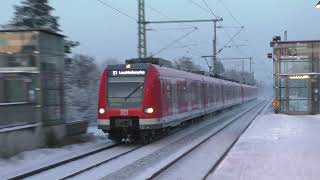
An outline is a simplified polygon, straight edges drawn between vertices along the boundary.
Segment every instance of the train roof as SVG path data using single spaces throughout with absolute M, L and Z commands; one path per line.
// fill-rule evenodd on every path
M 241 84 L 239 83 L 238 83 L 221 79 L 212 77 L 211 76 L 207 76 L 199 74 L 191 73 L 193 72 L 188 72 L 171 68 L 156 66 L 158 65 L 153 65 L 158 71 L 160 75 L 164 75 L 169 76 L 180 78 L 186 78 L 196 80 L 204 80 L 209 81 L 215 83 L 220 83 L 232 85 Z M 179 76 L 176 75 L 180 74 L 179 75 Z
M 130 66 L 128 69 L 128 64 L 123 64 L 113 65 L 109 65 L 107 66 L 108 70 L 129 70 L 127 69 L 132 70 L 147 70 L 151 64 L 149 63 L 133 63 L 135 64 L 130 64 Z
M 137 58 L 129 59 L 125 61 L 127 65 L 128 64 L 138 64 L 145 63 L 158 65 L 160 66 L 172 68 L 173 66 L 171 61 L 160 58 L 150 57 L 146 57 L 148 58 Z
M 238 84 L 242 84 L 247 87 L 251 86 L 253 87 L 255 86 L 244 84 L 245 83 L 240 83 L 227 80 L 209 76 L 194 73 L 175 69 L 167 67 L 149 63 L 135 63 L 131 64 L 127 64 L 113 65 L 109 65 L 107 68 L 112 71 L 113 70 L 147 70 L 152 66 L 157 70 L 160 76 L 171 76 L 176 78 L 198 80 L 204 80 L 209 81 L 215 83 L 220 83 L 234 85 Z

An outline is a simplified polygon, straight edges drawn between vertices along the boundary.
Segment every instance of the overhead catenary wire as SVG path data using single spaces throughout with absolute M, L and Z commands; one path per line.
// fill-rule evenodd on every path
M 202 1 L 206 7 L 207 7 L 210 12 L 215 18 L 219 18 L 213 11 L 210 7 L 206 0 L 202 0 Z
M 169 16 L 157 9 L 148 4 L 145 5 L 152 11 L 165 18 L 171 20 L 175 20 L 175 19 Z M 187 25 L 190 27 L 194 28 L 197 26 L 191 26 Z M 179 24 L 180 27 L 183 25 Z
M 222 0 L 218 0 L 218 2 L 222 4 L 222 5 L 230 16 L 231 16 L 234 21 L 240 26 L 242 26 L 242 25 L 238 20 L 231 12 L 230 10 L 225 4 Z
M 189 46 L 185 46 L 184 44 L 179 41 L 175 42 L 180 45 L 182 45 L 179 47 L 186 49 L 186 51 L 185 52 L 192 55 L 196 57 L 201 57 L 204 53 L 197 50 Z M 154 12 L 163 17 L 170 20 L 177 20 L 175 19 L 174 19 L 165 14 L 158 10 L 154 8 L 149 5 L 146 6 L 150 9 L 151 9 L 152 12 Z M 189 41 L 194 42 L 198 44 L 199 44 L 198 42 L 193 39 L 188 35 L 183 38 L 185 39 L 189 39 Z M 172 47 L 171 46 L 168 48 L 164 48 L 164 50 L 167 50 Z M 188 28 L 186 28 L 181 28 L 181 30 L 184 30 Z M 193 26 L 193 28 L 198 28 L 194 26 Z M 195 5 L 198 5 L 196 2 Z M 204 7 L 203 10 L 206 10 Z M 208 13 L 211 13 L 209 10 Z M 201 7 L 200 4 L 199 7 Z M 180 27 L 182 26 L 180 25 L 179 25 Z
M 147 4 L 146 5 L 151 11 L 155 12 L 159 15 L 167 19 L 171 19 L 172 21 L 172 18 L 168 16 L 164 13 L 163 13 L 160 11 L 151 6 L 152 5 Z
M 240 29 L 238 32 L 231 37 L 231 35 L 229 41 L 227 41 L 227 43 L 223 46 L 224 47 L 220 49 L 217 53 L 218 54 L 226 47 L 232 42 L 233 42 L 233 45 L 231 46 L 238 48 L 240 47 L 238 46 L 237 45 L 234 41 L 234 37 L 235 38 L 240 34 L 243 29 Z
M 238 28 L 242 28 L 240 30 L 235 33 L 235 35 L 231 36 L 223 27 L 222 29 L 223 31 L 229 39 L 229 41 L 223 46 L 221 47 L 224 47 L 220 49 L 217 54 L 222 52 L 221 51 L 225 48 L 228 47 L 229 44 L 232 43 L 231 47 L 236 47 L 236 48 L 242 55 L 247 56 L 248 56 L 240 47 L 239 45 L 238 47 L 234 40 L 239 34 L 243 31 L 244 27 L 235 17 L 222 1 L 223 0 L 218 0 L 221 1 L 221 2 L 225 9 L 233 19 L 239 26 Z M 201 9 L 205 12 L 210 14 L 214 16 L 216 16 L 214 12 L 212 10 L 208 4 L 205 0 L 202 0 L 202 2 L 206 5 L 207 9 L 198 4 L 192 0 L 189 0 L 189 2 L 190 2 L 194 5 Z M 220 22 L 219 22 L 218 22 L 221 28 L 222 26 Z M 233 28 L 235 28 L 234 26 Z
M 181 48 L 187 49 L 186 52 L 193 55 L 200 57 L 203 53 L 195 49 L 190 47 L 191 46 L 187 46 L 181 42 L 180 42 L 182 39 L 173 44 L 178 44 L 182 47 Z M 177 20 L 169 16 L 157 9 L 148 4 L 146 4 L 147 7 L 153 12 L 154 12 L 163 17 L 166 19 L 173 20 Z M 197 29 L 197 27 L 195 26 L 187 26 L 191 28 L 186 28 L 183 26 L 179 24 L 179 26 L 182 28 L 164 28 L 164 30 L 175 30 L 173 29 L 180 30 L 184 30 L 193 29 Z M 188 39 L 192 42 L 197 42 L 188 36 L 190 35 L 187 33 L 188 34 L 187 36 L 183 35 L 184 37 L 183 39 Z M 165 35 L 162 36 L 168 39 L 172 40 Z M 168 50 L 168 47 L 164 48 L 161 49 Z M 153 30 L 153 28 L 150 29 Z M 160 30 L 162 29 L 160 28 L 159 28 Z M 170 45 L 169 49 L 171 47 Z M 155 30 L 157 30 L 156 28 Z M 158 54 L 157 52 L 156 54 Z
M 187 30 L 194 29 L 194 26 L 193 28 L 189 27 L 191 28 L 148 28 L 145 30 L 152 31 L 163 31 L 178 30 Z
M 165 47 L 160 50 L 154 54 L 152 55 L 157 55 L 162 52 L 166 50 L 178 42 L 179 42 L 194 32 L 198 30 L 196 27 L 195 29 L 185 34 L 174 41 Z
M 147 6 L 151 11 L 156 13 L 161 16 L 165 18 L 173 21 L 177 19 L 175 19 L 170 17 L 164 13 L 160 11 L 148 4 L 146 4 Z M 189 0 L 189 1 L 203 10 L 206 11 L 211 14 L 211 12 L 205 8 L 195 2 L 191 0 Z M 201 52 L 193 48 L 189 47 L 188 46 L 188 50 L 195 52 L 199 55 L 196 55 L 200 57 L 205 53 L 198 53 Z M 189 36 L 185 38 L 190 40 L 190 42 L 194 42 L 198 44 L 199 44 L 199 42 L 195 40 Z M 190 28 L 183 28 L 182 26 L 181 30 L 186 30 Z M 212 46 L 211 44 L 206 42 L 206 43 L 203 44 L 207 44 L 211 46 Z M 189 26 L 193 28 L 198 28 L 195 26 Z M 179 42 L 177 43 L 181 44 L 183 43 Z M 180 23 L 179 26 L 181 26 Z M 179 30 L 179 28 L 176 29 Z M 189 53 L 189 51 L 186 52 Z M 168 29 L 170 29 L 169 27 Z M 174 29 L 173 27 L 172 29 Z M 166 30 L 165 28 L 164 30 Z
M 210 14 L 212 13 L 207 9 L 203 7 L 199 4 L 192 0 L 189 0 L 190 3 L 196 6 L 206 12 Z
M 121 14 L 135 21 L 138 21 L 137 18 L 134 17 L 128 14 L 123 11 L 119 10 L 121 9 L 116 8 L 112 5 L 110 4 L 113 4 L 105 0 L 101 1 L 103 0 L 97 0 L 97 1 L 106 6 L 112 9 L 120 14 Z
M 216 16 L 214 12 L 212 10 L 208 4 L 205 0 L 202 0 L 202 2 L 206 5 L 207 9 L 203 7 L 197 3 L 192 0 L 189 0 L 189 2 L 196 6 L 205 12 L 210 14 L 214 16 Z M 236 36 L 231 36 L 223 27 L 222 29 L 223 31 L 229 39 L 229 41 L 226 45 L 230 44 L 231 43 L 243 54 L 247 54 L 242 51 L 241 51 L 239 47 L 237 47 L 235 42 L 234 41 L 235 38 L 240 34 L 239 31 L 236 33 Z M 241 25 L 241 26 L 240 29 L 241 27 L 240 33 L 243 29 L 245 27 Z M 218 22 L 220 26 L 222 26 L 220 22 Z M 239 24 L 241 24 L 240 22 Z
M 183 35 L 175 41 L 167 46 L 163 48 L 156 53 L 154 54 L 158 54 L 166 50 L 175 44 L 178 44 L 182 46 L 182 48 L 185 48 L 187 53 L 195 55 L 200 57 L 203 53 L 197 50 L 183 44 L 181 41 L 182 40 L 186 38 L 190 39 L 193 41 L 190 37 L 187 37 L 191 34 L 198 29 L 197 28 L 196 26 L 188 26 L 193 28 L 178 28 L 183 31 L 189 29 L 194 29 L 194 30 Z M 128 18 L 135 21 L 136 23 L 138 20 L 138 19 L 121 10 L 118 8 L 114 7 L 110 1 L 104 0 L 97 0 L 98 2 L 107 7 Z M 168 19 L 173 19 L 160 11 L 148 5 L 148 9 L 149 8 L 154 12 Z M 158 30 L 152 28 L 149 30 Z M 167 30 L 170 30 L 170 28 L 167 28 Z M 171 28 L 172 30 L 175 28 Z M 177 30 L 179 29 L 177 28 L 176 28 Z M 157 29 L 160 30 L 162 29 Z M 164 28 L 163 30 L 165 30 Z M 170 39 L 169 37 L 168 39 Z

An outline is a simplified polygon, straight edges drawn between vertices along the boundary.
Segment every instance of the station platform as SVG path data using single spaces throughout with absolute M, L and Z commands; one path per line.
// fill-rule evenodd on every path
M 320 179 L 319 162 L 320 164 L 320 116 L 291 116 L 278 114 L 274 114 L 270 107 L 264 114 L 259 116 L 251 125 L 235 145 L 217 168 L 214 173 L 207 178 L 213 180 L 273 180 L 316 180 Z

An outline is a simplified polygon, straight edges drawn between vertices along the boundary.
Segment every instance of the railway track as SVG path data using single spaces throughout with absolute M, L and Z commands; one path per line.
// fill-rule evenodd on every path
M 217 114 L 213 117 L 208 117 L 208 119 L 203 122 L 201 122 L 199 127 L 193 129 L 185 130 L 189 133 L 184 133 L 184 135 L 180 135 L 170 142 L 165 142 L 169 139 L 176 135 L 176 134 L 168 137 L 161 142 L 152 143 L 150 147 L 143 148 L 142 150 L 149 148 L 150 149 L 158 143 L 162 143 L 162 147 L 158 148 L 152 152 L 146 153 L 142 151 L 138 152 L 138 151 L 131 155 L 139 156 L 134 158 L 133 156 L 124 158 L 121 162 L 107 164 L 107 165 L 99 167 L 94 171 L 89 172 L 76 177 L 75 179 L 85 179 L 88 177 L 93 177 L 93 176 L 97 179 L 147 179 L 152 177 L 152 175 L 156 174 L 155 170 L 159 170 L 163 168 L 168 165 L 171 161 L 181 155 L 181 152 L 189 149 L 193 147 L 195 143 L 212 132 L 212 131 L 217 132 L 232 121 L 233 121 L 234 117 L 239 117 L 242 112 L 246 112 L 262 103 L 252 102 L 247 105 L 242 107 L 242 106 L 235 108 L 232 110 Z M 93 172 L 99 172 L 107 170 L 104 175 L 97 175 Z
M 136 146 L 113 144 L 109 144 L 104 147 L 98 148 L 86 153 L 75 155 L 62 161 L 54 162 L 40 168 L 31 169 L 30 171 L 17 172 L 14 176 L 8 176 L 3 179 L 66 179 L 73 178 L 77 179 L 78 175 L 88 172 L 94 171 L 96 167 L 107 164 L 112 164 L 112 162 L 120 159 L 124 159 L 125 155 L 131 155 L 131 153 L 145 146 Z M 183 156 L 175 158 L 171 162 L 164 165 L 155 172 L 151 173 L 146 173 L 143 179 L 151 179 L 155 178 L 164 171 L 184 156 L 185 156 L 194 149 L 197 147 L 194 147 L 185 152 Z M 185 133 L 184 137 L 179 137 L 172 141 L 173 144 L 180 141 L 180 140 L 190 136 L 190 134 L 197 133 L 209 128 L 218 122 L 223 121 L 222 119 L 208 123 L 207 125 L 193 132 Z M 243 113 L 235 118 L 233 119 L 237 119 L 239 118 L 253 109 L 253 107 Z M 165 143 L 157 142 L 155 143 L 160 144 L 164 146 Z M 225 127 L 233 123 L 228 121 L 228 124 L 223 127 Z M 196 146 L 198 146 L 206 141 L 203 141 Z M 217 133 L 222 131 L 222 127 Z M 161 152 L 161 147 L 157 149 Z M 170 143 L 166 145 L 166 146 L 170 146 Z M 152 153 L 148 155 L 152 157 Z M 148 156 L 147 154 L 140 156 Z M 152 143 L 151 146 L 155 146 Z M 253 105 L 256 106 L 257 104 Z
M 254 116 L 250 123 L 247 125 L 246 126 L 238 136 L 227 149 L 223 154 L 218 160 L 210 169 L 205 175 L 202 179 L 205 180 L 207 179 L 209 175 L 214 173 L 217 168 L 229 153 L 234 146 L 238 141 L 239 139 L 246 131 L 250 126 L 254 120 L 256 118 L 267 108 L 271 101 L 265 101 L 265 104 L 263 104 L 262 108 L 258 110 L 258 111 Z
M 81 161 L 81 159 L 88 158 L 103 152 L 106 152 L 120 146 L 120 144 L 112 143 L 108 144 L 106 144 L 92 149 L 89 151 L 80 153 L 76 153 L 72 155 L 68 158 L 62 160 L 58 160 L 54 162 L 51 162 L 47 164 L 40 165 L 37 167 L 32 167 L 28 169 L 21 170 L 17 172 L 11 173 L 2 177 L 5 179 L 13 180 L 26 179 L 34 177 L 41 176 L 41 173 L 43 173 L 47 172 L 56 168 L 61 168 L 66 165 L 72 163 L 76 163 L 77 161 Z M 104 160 L 99 163 L 89 166 L 86 167 L 80 170 L 73 173 L 68 173 L 70 174 L 63 176 L 65 177 L 59 177 L 59 179 L 63 179 L 67 178 L 72 177 L 72 176 L 90 169 L 100 164 L 105 163 L 112 160 L 129 153 L 135 150 L 140 147 L 136 147 L 132 148 L 129 148 L 128 150 L 114 156 L 110 158 Z M 14 174 L 15 175 L 10 175 L 10 174 Z
M 71 178 L 82 173 L 86 171 L 88 171 L 92 169 L 105 163 L 107 163 L 118 158 L 134 151 L 141 148 L 142 147 L 144 146 L 143 145 L 137 146 L 136 147 L 130 148 L 131 149 L 120 154 L 107 159 L 102 161 L 98 163 L 96 163 L 83 169 L 82 170 L 71 173 L 69 175 L 65 176 L 62 178 L 60 179 L 66 179 Z
M 257 107 L 253 107 L 244 112 L 233 119 L 233 120 L 226 124 L 217 131 L 214 132 L 201 139 L 201 140 L 189 146 L 189 148 L 178 154 L 173 158 L 172 158 L 166 162 L 161 164 L 156 168 L 152 171 L 146 173 L 139 177 L 138 179 L 157 179 L 161 174 L 166 172 L 171 167 L 179 162 L 182 158 L 186 158 L 189 154 L 211 139 L 211 138 L 230 126 L 234 123 L 238 121 L 242 117 L 248 114 L 252 113 L 254 114 L 251 120 L 251 122 L 246 125 L 246 126 L 237 137 L 220 157 L 205 174 L 201 179 L 205 179 L 212 173 L 213 173 L 218 166 L 229 152 L 240 137 L 246 130 L 251 124 L 254 119 L 262 112 L 269 103 L 269 101 L 264 101 L 258 105 L 258 109 Z M 164 179 L 166 178 L 161 178 Z

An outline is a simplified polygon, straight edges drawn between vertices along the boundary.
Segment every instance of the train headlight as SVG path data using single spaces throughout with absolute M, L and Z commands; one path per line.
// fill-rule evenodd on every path
M 147 114 L 151 114 L 155 111 L 154 110 L 153 108 L 148 108 L 144 109 L 144 112 Z
M 105 109 L 101 108 L 100 107 L 99 112 L 100 114 L 104 114 L 105 113 Z

